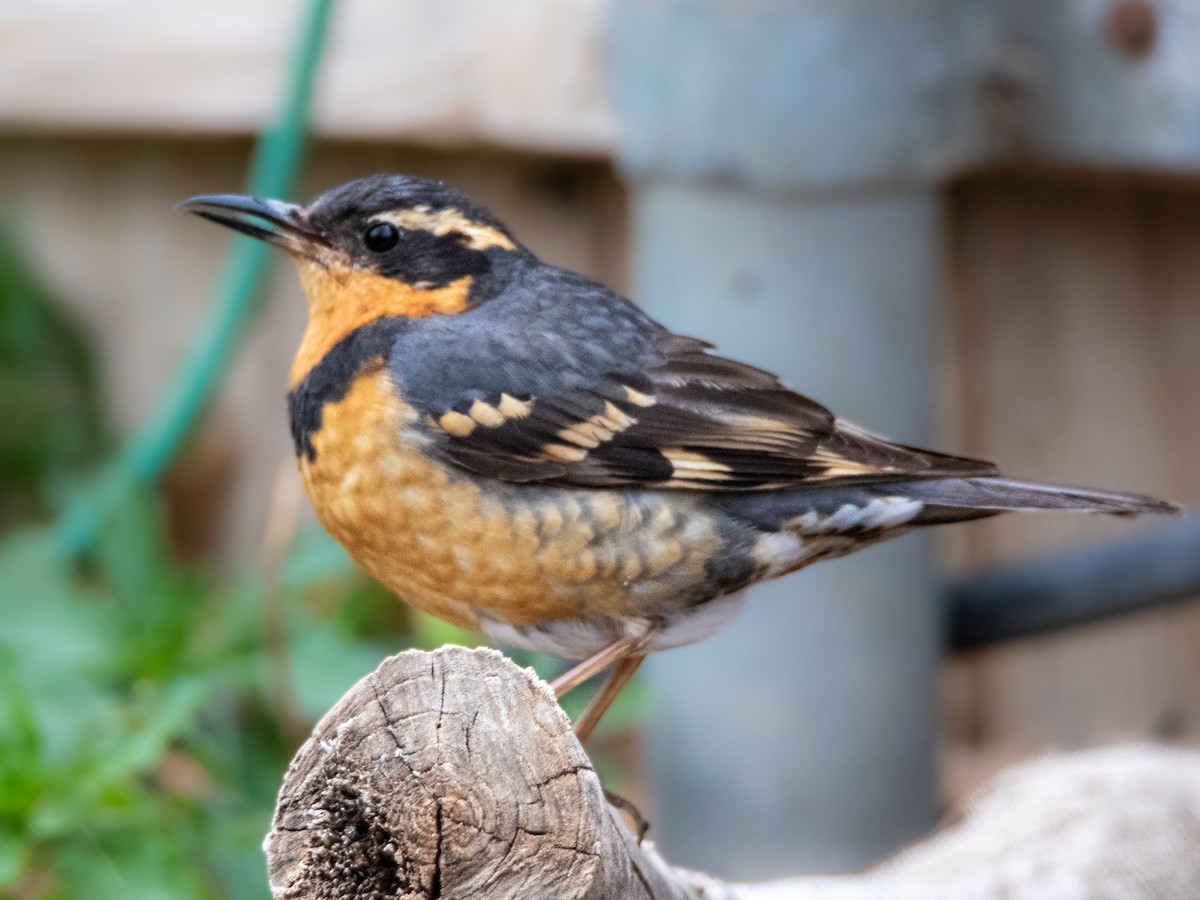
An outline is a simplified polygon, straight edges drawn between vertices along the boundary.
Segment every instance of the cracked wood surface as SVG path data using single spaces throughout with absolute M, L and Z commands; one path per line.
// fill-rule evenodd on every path
M 647 846 L 640 848 L 618 813 L 607 804 L 598 778 L 547 686 L 494 651 L 447 647 L 433 653 L 409 651 L 390 658 L 352 688 L 319 723 L 288 769 L 266 845 L 270 883 L 275 897 L 314 900 L 341 898 L 578 898 L 584 900 L 619 897 L 720 899 L 721 894 L 692 892 Z
M 1136 745 L 1046 757 L 1008 770 L 972 800 L 965 820 L 862 875 L 796 878 L 762 885 L 734 885 L 665 864 L 648 841 L 639 844 L 619 813 L 607 804 L 598 778 L 548 686 L 495 651 L 446 647 L 432 653 L 408 651 L 388 659 L 348 691 L 315 728 L 286 775 L 265 847 L 272 893 L 287 900 L 625 900 L 1105 900 L 1179 900 L 1200 895 L 1200 752 Z

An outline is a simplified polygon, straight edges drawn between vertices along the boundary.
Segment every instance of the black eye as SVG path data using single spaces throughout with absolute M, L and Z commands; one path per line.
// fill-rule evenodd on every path
M 363 242 L 370 251 L 377 253 L 385 252 L 395 247 L 399 240 L 399 231 L 394 225 L 385 222 L 373 225 L 364 233 Z

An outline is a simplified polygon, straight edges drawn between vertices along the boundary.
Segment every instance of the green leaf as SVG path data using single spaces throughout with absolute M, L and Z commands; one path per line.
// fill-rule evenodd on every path
M 29 852 L 29 847 L 23 836 L 14 830 L 0 826 L 0 888 L 13 886 L 21 879 L 25 870 Z
M 126 712 L 126 717 L 120 737 L 110 742 L 102 741 L 103 750 L 92 769 L 81 777 L 79 795 L 85 797 L 97 794 L 132 775 L 147 771 L 157 762 L 170 742 L 179 737 L 190 727 L 200 706 L 207 697 L 210 686 L 203 678 L 182 678 L 161 687 L 145 686 L 150 694 Z
M 344 549 L 319 524 L 310 522 L 299 528 L 289 546 L 282 573 L 281 585 L 284 589 L 297 590 L 323 583 L 342 581 L 357 574 L 356 566 Z
M 293 617 L 289 651 L 292 674 L 292 688 L 298 708 L 311 721 L 316 721 L 357 681 L 374 670 L 388 653 L 387 649 L 352 639 L 329 622 L 315 620 L 299 610 Z

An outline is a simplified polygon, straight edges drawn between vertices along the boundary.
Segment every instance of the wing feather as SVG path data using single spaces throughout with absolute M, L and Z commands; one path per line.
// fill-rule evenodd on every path
M 577 373 L 558 391 L 535 396 L 471 389 L 446 409 L 437 410 L 428 418 L 439 437 L 435 447 L 450 461 L 475 473 L 508 481 L 616 487 L 635 486 L 689 490 L 741 491 L 902 478 L 993 474 L 997 469 L 987 462 L 931 452 L 890 442 L 834 417 L 825 407 L 786 388 L 771 373 L 711 353 L 708 344 L 662 331 L 651 364 L 637 373 L 616 371 L 599 375 L 583 386 Z

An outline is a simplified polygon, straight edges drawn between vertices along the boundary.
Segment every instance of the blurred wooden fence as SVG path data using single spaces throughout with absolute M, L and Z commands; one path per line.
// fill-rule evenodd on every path
M 1200 184 L 1178 179 L 1016 172 L 967 180 L 949 190 L 952 263 L 944 404 L 948 439 L 956 449 L 1002 460 L 1006 469 L 1024 475 L 1143 490 L 1195 506 L 1200 502 L 1200 220 Z M 952 729 L 963 740 L 1019 745 L 1082 744 L 1121 735 L 1172 737 L 1200 732 L 1200 605 L 1169 610 L 989 650 L 954 662 L 949 693 Z M 987 522 L 943 534 L 947 556 L 955 567 L 970 567 L 1053 553 L 1057 549 L 1129 534 L 1130 522 L 1063 516 L 1026 516 Z

